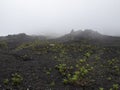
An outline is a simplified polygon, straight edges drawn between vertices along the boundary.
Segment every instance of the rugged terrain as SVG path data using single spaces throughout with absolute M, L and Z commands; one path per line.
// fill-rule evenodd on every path
M 72 32 L 59 38 L 53 39 L 47 39 L 43 36 L 31 36 L 24 34 L 15 35 L 11 35 L 4 37 L 0 37 L 0 90 L 120 90 L 120 37 L 115 37 L 111 36 L 103 35 L 97 32 L 90 30 L 86 30 L 84 31 L 75 31 L 77 32 L 72 31 Z

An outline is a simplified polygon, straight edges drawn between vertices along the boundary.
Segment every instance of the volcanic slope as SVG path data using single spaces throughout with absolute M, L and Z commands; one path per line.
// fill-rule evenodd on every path
M 99 34 L 100 33 L 90 30 L 84 30 L 86 31 L 82 31 L 72 32 L 62 37 L 55 39 L 47 39 L 41 40 L 37 38 L 32 39 L 30 39 L 34 37 L 28 36 L 31 38 L 27 38 L 27 43 L 26 40 L 26 34 L 23 41 L 22 37 L 11 40 L 13 41 L 9 43 L 9 39 L 5 40 L 2 36 L 2 38 L 0 42 L 0 89 L 3 90 L 50 90 L 48 89 L 57 90 L 110 90 L 119 90 L 120 88 L 120 41 L 120 37 L 116 37 Z M 16 42 L 20 42 L 19 44 Z

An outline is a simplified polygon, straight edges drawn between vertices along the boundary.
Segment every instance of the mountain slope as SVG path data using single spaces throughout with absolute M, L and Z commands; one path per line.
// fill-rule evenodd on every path
M 81 31 L 83 30 L 73 31 L 73 29 L 70 33 L 63 36 L 57 39 L 62 42 L 75 41 L 84 41 L 84 40 L 88 42 L 93 43 L 105 45 L 113 45 L 111 46 L 116 45 L 118 45 L 116 46 L 120 45 L 120 37 L 114 36 L 103 35 L 99 33 L 96 31 L 91 30 L 87 30 Z

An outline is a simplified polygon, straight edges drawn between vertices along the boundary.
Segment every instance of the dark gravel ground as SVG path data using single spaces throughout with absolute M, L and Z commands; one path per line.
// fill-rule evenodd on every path
M 90 86 L 88 86 L 84 87 L 71 85 L 72 84 L 64 85 L 62 82 L 62 77 L 59 73 L 55 68 L 55 65 L 59 63 L 52 59 L 52 57 L 56 55 L 56 53 L 48 52 L 44 54 L 38 54 L 34 51 L 27 49 L 29 50 L 23 50 L 15 52 L 16 51 L 8 50 L 0 50 L 0 90 L 99 90 L 99 87 L 103 87 L 106 89 L 104 90 L 109 90 L 110 87 L 112 87 L 112 85 L 116 83 L 120 85 L 120 75 L 116 75 L 111 69 L 107 68 L 108 67 L 112 68 L 108 65 L 107 61 L 112 60 L 110 59 L 115 58 L 119 61 L 118 62 L 114 64 L 118 66 L 119 70 L 120 68 L 120 49 L 115 47 L 116 48 L 111 47 L 113 48 L 109 48 L 103 51 L 100 50 L 96 52 L 89 58 L 89 62 L 88 63 L 92 65 L 91 61 L 92 62 L 94 62 L 96 61 L 92 58 L 96 55 L 98 55 L 102 58 L 95 64 L 95 70 L 92 74 L 94 78 L 95 82 L 95 83 Z M 14 87 L 10 84 L 7 86 L 4 85 L 3 81 L 8 78 L 9 79 L 13 73 L 18 73 L 23 77 L 23 81 L 19 86 L 15 87 Z M 72 58 L 71 61 L 73 64 L 73 65 L 75 64 L 73 58 L 77 56 L 78 54 L 78 58 L 80 57 L 81 53 L 76 53 L 72 51 L 70 52 L 69 52 Z M 48 75 L 46 74 L 46 70 L 48 70 L 51 68 L 52 70 L 50 75 Z M 25 54 L 29 55 L 27 59 L 22 58 L 21 56 L 25 55 Z M 112 81 L 106 80 L 110 75 L 112 77 Z M 52 84 L 53 80 L 55 82 Z M 120 90 L 119 88 L 118 90 Z M 102 65 L 104 66 L 101 66 Z M 11 88 L 13 89 L 10 89 Z

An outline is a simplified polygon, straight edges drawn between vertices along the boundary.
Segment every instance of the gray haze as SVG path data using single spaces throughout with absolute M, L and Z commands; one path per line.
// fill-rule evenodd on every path
M 35 34 L 39 35 L 40 34 L 47 34 L 49 33 L 53 35 L 62 34 L 64 34 L 70 32 L 71 29 L 79 30 L 80 29 L 92 29 L 100 32 L 100 33 L 112 35 L 120 35 L 120 0 L 0 0 L 0 35 L 14 34 L 19 33 Z

